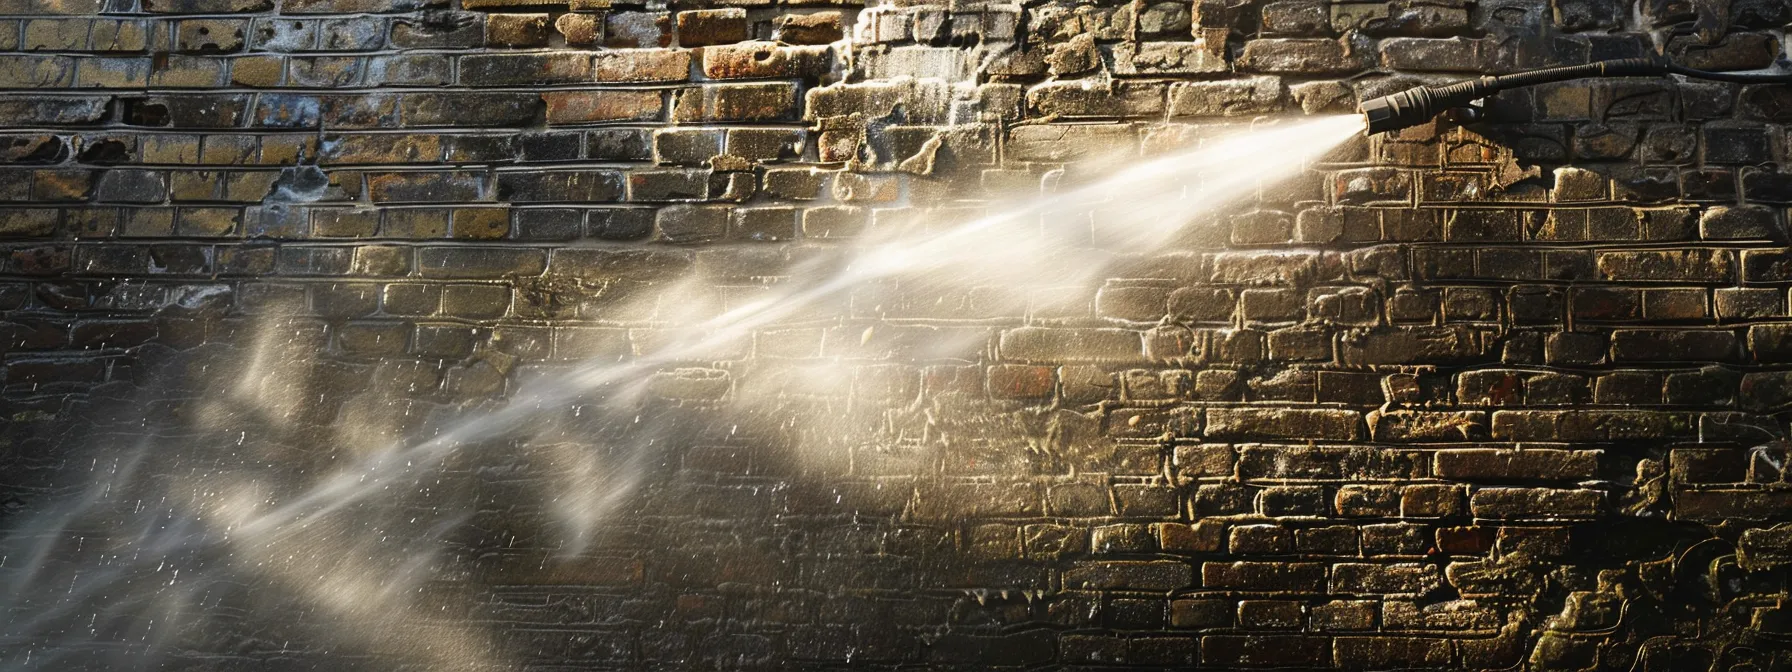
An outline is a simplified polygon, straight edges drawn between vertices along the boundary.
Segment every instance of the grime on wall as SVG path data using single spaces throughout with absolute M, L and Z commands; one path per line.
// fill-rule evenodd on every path
M 0 670 L 469 670 L 1205 669 L 1747 671 L 1792 669 L 1792 439 L 1792 252 L 1788 252 L 1792 103 L 1785 0 L 1029 0 L 1023 3 L 830 0 L 0 0 Z

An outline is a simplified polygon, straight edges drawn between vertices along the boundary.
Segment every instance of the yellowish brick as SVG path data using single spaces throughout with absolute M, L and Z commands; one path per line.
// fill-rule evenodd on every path
M 182 88 L 196 88 L 215 87 L 221 85 L 224 79 L 226 63 L 218 59 L 214 58 L 179 55 L 168 55 L 166 59 L 157 63 L 150 79 L 151 85 L 159 87 Z
M 77 51 L 86 49 L 90 22 L 85 19 L 33 19 L 25 22 L 23 50 Z
M 594 14 L 584 14 L 571 13 L 560 16 L 554 23 L 556 31 L 562 34 L 569 45 L 593 45 L 601 38 L 602 29 L 601 16 Z
M 237 208 L 197 207 L 199 208 L 180 208 L 176 224 L 176 231 L 183 236 L 196 236 L 211 237 L 228 236 L 235 232 L 240 223 L 242 212 Z
M 329 180 L 329 187 L 333 198 L 344 200 L 355 200 L 360 198 L 363 191 L 364 175 L 361 171 L 345 170 L 335 170 L 327 173 Z
M 162 20 L 149 22 L 150 40 L 149 44 L 154 46 L 154 51 L 164 51 L 170 49 L 176 32 L 176 22 L 169 20 Z
M 177 170 L 170 173 L 170 187 L 173 201 L 207 201 L 216 199 L 216 186 L 221 175 L 214 171 L 185 171 Z
M 61 56 L 11 55 L 0 55 L 0 88 L 67 88 L 75 82 L 75 59 Z
M 448 224 L 448 215 L 446 211 L 437 209 L 402 209 L 386 211 L 382 232 L 382 236 L 400 238 L 441 238 L 447 234 Z
M 141 138 L 141 161 L 150 164 L 194 164 L 198 162 L 200 147 L 200 140 L 198 136 L 188 135 L 146 135 Z
M 39 237 L 53 234 L 56 230 L 59 211 L 53 208 L 32 208 L 0 210 L 0 237 L 12 238 L 19 237 Z
M 132 20 L 102 20 L 93 21 L 89 37 L 89 50 L 100 52 L 141 52 L 147 48 L 148 30 L 145 22 Z
M 101 58 L 82 58 L 77 73 L 76 86 L 86 88 L 140 88 L 147 87 L 151 62 L 148 58 Z
M 75 201 L 86 200 L 92 190 L 93 176 L 89 171 L 79 169 L 33 170 L 33 196 L 34 200 L 55 201 Z
M 233 84 L 252 87 L 278 87 L 283 81 L 285 66 L 283 58 L 275 56 L 250 56 L 231 59 L 231 80 Z
M 0 14 L 84 16 L 97 14 L 105 10 L 105 0 L 0 0 Z
M 296 163 L 303 157 L 315 157 L 316 136 L 306 136 L 278 135 L 280 136 L 266 136 L 261 139 L 259 163 L 278 165 Z
M 173 235 L 173 208 L 142 208 L 127 210 L 129 215 L 120 234 L 127 237 L 160 237 Z
M 210 53 L 227 53 L 241 50 L 245 42 L 245 37 L 249 28 L 249 21 L 242 19 L 187 19 L 179 22 L 176 32 L 176 49 L 185 52 Z
M 9 51 L 17 50 L 19 46 L 20 21 L 16 20 L 0 20 L 0 50 Z
M 369 245 L 355 248 L 350 270 L 357 274 L 388 276 L 405 275 L 410 269 L 410 251 L 407 247 L 384 245 Z
M 327 163 L 375 164 L 410 163 L 438 161 L 442 156 L 442 141 L 440 135 L 419 133 L 411 134 L 383 134 L 348 134 L 340 136 L 326 136 L 323 155 L 320 160 Z
M 554 0 L 550 1 L 536 0 L 462 0 L 462 9 L 485 9 L 517 7 L 567 6 L 567 0 Z
M 452 237 L 458 239 L 474 239 L 479 240 L 500 239 L 506 236 L 509 230 L 509 210 L 505 208 L 471 208 L 454 210 L 452 221 Z
M 373 235 L 378 227 L 379 211 L 371 208 L 328 208 L 313 210 L 311 221 L 314 234 L 321 237 L 368 237 Z
M 209 165 L 221 164 L 226 165 L 236 165 L 249 162 L 258 149 L 258 137 L 251 135 L 237 135 L 215 134 L 204 137 L 199 162 Z
M 527 14 L 492 14 L 488 16 L 486 27 L 486 40 L 489 45 L 518 47 L 541 46 L 546 45 L 548 34 L 548 15 L 544 13 L 531 13 Z
M 235 202 L 259 202 L 265 199 L 273 189 L 273 185 L 279 179 L 279 171 L 265 170 L 267 171 L 239 171 L 228 174 L 224 183 L 224 200 Z
M 288 81 L 300 86 L 319 87 L 337 87 L 352 86 L 358 83 L 361 78 L 363 59 L 356 57 L 332 57 L 296 57 L 288 59 Z

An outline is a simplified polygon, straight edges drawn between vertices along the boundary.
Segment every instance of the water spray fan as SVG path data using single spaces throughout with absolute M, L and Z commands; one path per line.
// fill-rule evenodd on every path
M 1488 76 L 1447 85 L 1423 86 L 1365 101 L 1359 105 L 1359 112 L 1365 116 L 1368 135 L 1396 131 L 1425 123 L 1445 112 L 1452 112 L 1462 120 L 1471 121 L 1481 118 L 1481 110 L 1471 106 L 1473 102 L 1510 89 L 1589 78 L 1620 77 L 1658 77 L 1673 74 L 1699 79 L 1750 84 L 1792 84 L 1792 74 L 1711 72 L 1682 67 L 1661 57 L 1606 60 L 1580 65 L 1544 69 L 1497 76 Z

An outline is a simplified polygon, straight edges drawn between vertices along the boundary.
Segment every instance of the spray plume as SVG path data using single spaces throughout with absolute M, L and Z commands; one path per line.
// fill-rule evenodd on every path
M 0 668 L 21 670 L 65 668 L 70 651 L 122 661 L 172 647 L 274 650 L 287 645 L 234 640 L 300 613 L 331 624 L 295 636 L 339 644 L 345 660 L 394 655 L 438 670 L 505 668 L 504 646 L 431 599 L 431 590 L 479 559 L 452 562 L 489 499 L 509 467 L 492 467 L 481 447 L 522 447 L 531 456 L 538 508 L 557 521 L 556 541 L 533 541 L 571 559 L 589 551 L 662 448 L 678 440 L 640 421 L 656 380 L 683 367 L 702 367 L 752 349 L 756 335 L 793 325 L 843 325 L 855 307 L 896 305 L 952 287 L 985 286 L 1007 289 L 999 315 L 1046 310 L 1055 297 L 1076 296 L 1122 261 L 1173 247 L 1190 226 L 1201 227 L 1362 132 L 1360 116 L 1285 121 L 1209 138 L 1197 147 L 1146 160 L 1133 158 L 1088 184 L 990 206 L 969 222 L 873 227 L 856 240 L 823 245 L 754 296 L 708 311 L 700 297 L 720 281 L 699 275 L 653 289 L 631 309 L 654 315 L 656 332 L 673 334 L 627 354 L 591 356 L 568 369 L 525 381 L 503 403 L 434 416 L 411 403 L 401 387 L 422 385 L 399 364 L 383 365 L 359 395 L 326 405 L 332 378 L 348 375 L 284 353 L 317 351 L 316 334 L 279 319 L 268 320 L 240 364 L 220 352 L 196 354 L 200 374 L 240 376 L 231 384 L 155 401 L 136 429 L 159 438 L 134 440 L 135 449 L 119 450 L 122 434 L 90 436 L 92 479 L 56 509 L 29 515 L 0 544 L 9 597 L 0 602 Z M 982 342 L 974 329 L 966 339 L 939 338 L 906 351 L 908 359 L 975 361 Z M 746 380 L 722 380 L 734 408 L 767 407 L 775 389 Z M 341 406 L 345 415 L 318 414 Z M 533 569 L 548 573 L 546 557 Z

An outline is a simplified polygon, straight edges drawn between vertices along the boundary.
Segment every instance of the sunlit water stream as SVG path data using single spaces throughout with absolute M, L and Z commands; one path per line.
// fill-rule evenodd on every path
M 989 309 L 1000 316 L 1040 311 L 1052 296 L 1087 297 L 1117 261 L 1172 247 L 1193 228 L 1215 226 L 1262 189 L 1292 176 L 1362 130 L 1355 116 L 1265 122 L 1207 138 L 1185 151 L 1108 163 L 1098 179 L 988 205 L 978 219 L 871 228 L 852 242 L 812 245 L 780 282 L 757 286 L 749 297 L 714 300 L 715 279 L 696 274 L 634 295 L 620 313 L 650 315 L 657 337 L 625 354 L 602 354 L 521 382 L 500 402 L 444 409 L 415 404 L 410 395 L 435 380 L 398 362 L 351 370 L 318 363 L 316 332 L 276 314 L 263 318 L 240 346 L 187 352 L 159 374 L 176 383 L 145 398 L 91 404 L 76 446 L 59 446 L 60 498 L 38 499 L 6 518 L 0 572 L 7 592 L 0 613 L 0 669 L 145 669 L 161 659 L 233 669 L 289 651 L 322 652 L 344 666 L 402 661 L 430 670 L 510 669 L 525 651 L 471 618 L 442 584 L 509 581 L 529 572 L 572 584 L 596 571 L 608 529 L 664 446 L 678 445 L 690 419 L 652 413 L 653 386 L 662 372 L 739 358 L 779 327 L 847 324 L 853 306 L 895 305 L 971 285 L 1014 289 Z M 986 331 L 943 331 L 908 357 L 978 362 Z M 758 384 L 744 368 L 727 386 L 721 407 L 776 413 L 778 386 Z M 480 513 L 496 507 L 525 510 L 548 522 L 528 540 L 483 525 Z M 821 357 L 803 363 L 818 385 L 850 376 L 853 365 Z M 773 420 L 795 434 L 828 434 L 822 417 L 797 415 Z M 465 555 L 464 548 L 547 548 L 543 553 Z M 725 410 L 705 417 L 711 427 L 738 424 Z M 858 340 L 876 341 L 876 327 L 865 327 Z

